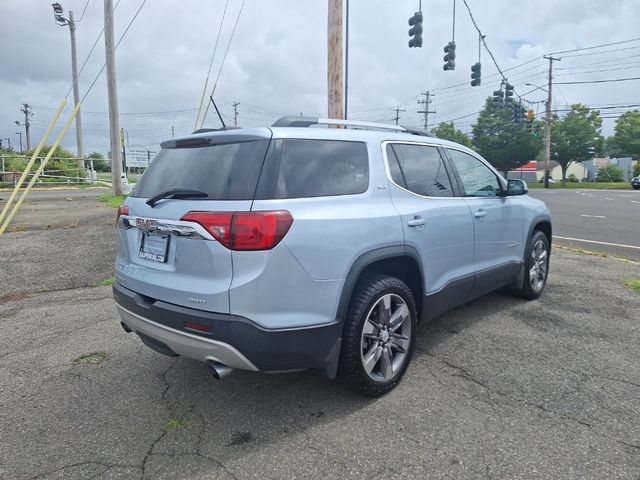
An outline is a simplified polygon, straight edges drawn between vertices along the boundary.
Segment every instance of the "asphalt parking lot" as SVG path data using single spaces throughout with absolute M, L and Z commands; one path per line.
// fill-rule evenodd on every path
M 89 197 L 64 197 L 26 204 L 13 225 L 20 226 L 0 240 L 0 479 L 142 478 L 193 479 L 300 478 L 605 479 L 640 479 L 640 294 L 622 286 L 622 279 L 640 278 L 640 263 L 554 249 L 548 287 L 541 299 L 528 303 L 500 291 L 456 310 L 419 329 L 417 350 L 403 383 L 387 396 L 375 400 L 359 397 L 341 385 L 304 373 L 273 375 L 237 372 L 221 382 L 215 380 L 204 364 L 161 356 L 121 329 L 109 286 L 93 286 L 113 276 L 115 212 Z

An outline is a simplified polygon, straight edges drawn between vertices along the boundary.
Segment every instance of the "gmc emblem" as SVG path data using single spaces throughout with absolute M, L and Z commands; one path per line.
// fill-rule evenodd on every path
M 155 229 L 157 226 L 157 222 L 155 219 L 145 218 L 138 218 L 140 217 L 136 218 L 136 227 L 145 230 Z

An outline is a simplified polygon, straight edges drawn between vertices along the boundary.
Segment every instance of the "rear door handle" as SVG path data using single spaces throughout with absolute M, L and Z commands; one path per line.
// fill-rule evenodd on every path
M 409 227 L 417 227 L 425 225 L 425 220 L 420 216 L 414 216 L 414 218 L 413 219 L 408 221 L 407 223 Z
M 473 213 L 475 218 L 482 218 L 487 216 L 489 214 L 484 209 L 480 209 Z

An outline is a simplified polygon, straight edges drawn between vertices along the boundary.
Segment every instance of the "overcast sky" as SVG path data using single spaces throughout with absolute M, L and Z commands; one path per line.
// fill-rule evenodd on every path
M 482 52 L 482 86 L 470 87 L 470 66 L 478 60 L 478 37 L 461 0 L 457 0 L 456 31 L 457 56 L 455 72 L 442 71 L 443 46 L 452 39 L 452 1 L 422 0 L 424 19 L 423 48 L 408 49 L 407 20 L 418 7 L 418 0 L 350 0 L 349 118 L 391 122 L 399 105 L 401 124 L 420 125 L 422 121 L 416 101 L 426 89 L 436 93 L 429 124 L 456 119 L 455 124 L 467 134 L 486 97 L 500 85 L 497 71 L 486 52 Z M 177 136 L 192 131 L 202 90 L 226 0 L 148 0 L 116 52 L 121 125 L 128 133 L 130 148 L 156 149 L 159 142 L 170 137 L 173 125 Z M 239 123 L 243 126 L 268 125 L 284 114 L 326 115 L 326 56 L 327 0 L 246 0 L 215 94 L 227 122 L 232 123 L 233 102 L 239 102 Z M 546 85 L 547 65 L 543 54 L 640 37 L 640 2 L 636 0 L 467 0 L 501 70 L 532 61 L 505 73 L 520 95 L 532 90 L 525 83 Z M 32 142 L 35 146 L 71 83 L 69 28 L 55 25 L 50 0 L 0 0 L 0 64 L 0 136 L 17 145 L 21 105 L 24 101 L 33 106 Z M 563 59 L 555 65 L 557 82 L 640 77 L 640 40 L 610 47 L 556 55 Z M 640 81 L 554 86 L 554 109 L 579 101 L 592 106 L 640 104 Z M 83 104 L 85 151 L 107 152 L 109 141 L 106 83 L 103 72 Z M 79 64 L 83 63 L 103 26 L 103 1 L 90 0 L 77 30 Z M 215 79 L 243 0 L 230 0 L 209 82 Z M 104 62 L 104 42 L 101 38 L 79 80 L 82 97 Z M 139 7 L 142 0 L 122 0 L 114 13 L 118 39 Z M 64 0 L 65 15 L 72 8 L 78 20 L 87 0 Z M 75 152 L 75 132 L 72 128 L 62 145 Z M 545 93 L 538 90 L 524 97 L 532 102 L 545 99 Z M 219 126 L 216 116 L 210 111 L 205 126 Z M 605 119 L 604 134 L 613 134 L 613 119 Z M 605 116 L 617 115 L 626 108 L 602 109 Z

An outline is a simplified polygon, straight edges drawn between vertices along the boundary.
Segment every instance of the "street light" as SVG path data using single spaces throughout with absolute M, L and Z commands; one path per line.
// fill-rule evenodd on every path
M 56 2 L 52 4 L 55 21 L 60 26 L 69 26 L 71 45 L 72 75 L 74 99 L 74 106 L 77 107 L 80 102 L 79 94 L 77 64 L 76 45 L 75 33 L 76 25 L 74 19 L 73 11 L 69 11 L 69 17 L 65 18 L 63 14 L 64 10 L 60 3 Z M 79 158 L 78 162 L 78 166 L 84 173 L 84 155 L 81 114 L 80 109 L 78 109 L 75 119 L 76 127 L 77 153 Z

